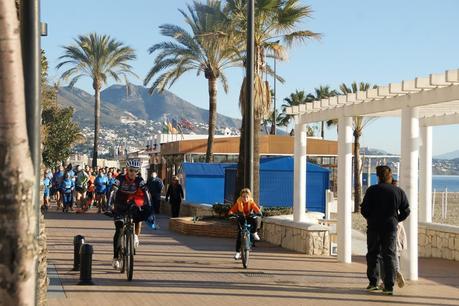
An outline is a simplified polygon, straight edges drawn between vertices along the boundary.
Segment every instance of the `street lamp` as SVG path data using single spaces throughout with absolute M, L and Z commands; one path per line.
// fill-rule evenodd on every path
M 276 54 L 274 51 L 274 57 L 273 55 L 274 63 L 274 73 L 273 90 L 274 94 L 273 95 L 273 104 L 274 108 L 273 115 L 273 134 L 276 135 L 276 99 L 276 80 L 277 76 L 276 71 Z M 279 44 L 280 40 L 278 40 L 274 42 L 275 45 Z

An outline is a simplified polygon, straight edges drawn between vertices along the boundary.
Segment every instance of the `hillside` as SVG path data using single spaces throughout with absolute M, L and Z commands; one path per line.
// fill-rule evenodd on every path
M 165 114 L 170 118 L 174 118 L 178 120 L 184 118 L 193 123 L 200 123 L 205 124 L 208 120 L 208 110 L 200 108 L 180 98 L 168 91 L 161 93 L 156 93 L 149 95 L 147 89 L 141 86 L 130 85 L 128 92 L 125 85 L 113 85 L 101 92 L 101 120 L 102 126 L 113 128 L 121 124 L 120 117 L 131 114 L 135 116 L 140 120 L 162 121 Z M 75 111 L 75 119 L 79 122 L 82 127 L 92 126 L 94 121 L 94 96 L 83 90 L 76 88 L 61 87 L 58 94 L 58 103 L 67 106 L 72 106 Z M 240 120 L 218 114 L 217 127 L 240 128 Z

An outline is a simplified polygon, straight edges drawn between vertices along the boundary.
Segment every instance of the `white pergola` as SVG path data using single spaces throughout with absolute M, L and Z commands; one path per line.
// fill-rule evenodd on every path
M 304 213 L 306 206 L 306 124 L 334 119 L 338 119 L 338 218 L 337 223 L 338 261 L 347 263 L 351 262 L 351 228 L 352 191 L 351 187 L 352 175 L 352 127 L 353 117 L 360 116 L 380 117 L 385 116 L 401 116 L 400 186 L 406 193 L 410 204 L 411 214 L 405 222 L 408 241 L 408 252 L 402 256 L 401 266 L 408 279 L 418 280 L 418 222 L 432 222 L 431 202 L 432 198 L 432 126 L 459 124 L 459 70 L 455 69 L 436 74 L 391 84 L 362 92 L 347 94 L 288 108 L 287 113 L 295 116 L 294 183 L 294 221 L 303 222 L 305 217 Z

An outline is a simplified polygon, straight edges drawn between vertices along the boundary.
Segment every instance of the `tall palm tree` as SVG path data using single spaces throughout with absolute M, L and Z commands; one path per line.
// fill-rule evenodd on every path
M 368 124 L 377 117 L 372 117 L 354 116 L 353 119 L 353 128 L 354 146 L 353 150 L 354 160 L 353 168 L 354 182 L 354 212 L 359 212 L 362 199 L 362 183 L 361 179 L 360 174 L 362 170 L 360 152 L 360 137 L 362 136 L 363 130 Z M 340 86 L 341 95 L 342 94 L 356 93 L 360 91 L 365 91 L 371 88 L 377 88 L 377 86 L 362 82 L 358 83 L 354 82 L 348 87 L 344 82 Z M 326 122 L 329 126 L 333 125 L 337 125 L 337 120 L 330 120 Z
M 296 89 L 295 92 L 291 93 L 289 97 L 284 98 L 284 102 L 281 107 L 282 107 L 282 113 L 281 111 L 282 116 L 279 123 L 277 123 L 281 126 L 288 126 L 290 122 L 293 118 L 295 116 L 288 114 L 286 114 L 286 109 L 289 107 L 293 106 L 297 106 L 301 104 L 312 103 L 313 99 L 309 96 L 305 94 L 304 90 L 298 91 L 300 90 Z M 314 134 L 314 129 L 308 125 L 307 130 L 307 135 L 309 136 L 313 136 Z
M 331 90 L 329 86 L 324 86 L 320 85 L 319 88 L 315 88 L 313 93 L 308 94 L 308 99 L 314 101 L 320 101 L 320 100 L 338 95 L 337 91 L 335 90 Z M 321 124 L 321 138 L 324 139 L 324 121 L 322 121 Z
M 263 81 L 263 72 L 274 76 L 273 69 L 266 63 L 266 57 L 285 61 L 288 48 L 292 47 L 293 43 L 300 42 L 315 38 L 319 38 L 319 34 L 306 30 L 298 30 L 299 25 L 311 14 L 311 7 L 301 4 L 300 0 L 256 0 L 255 5 L 255 42 L 254 97 L 254 127 L 260 126 L 261 120 L 271 108 L 272 102 L 268 83 Z M 240 41 L 245 41 L 247 34 L 247 0 L 226 0 L 225 13 L 231 22 L 231 30 L 239 37 Z M 253 194 L 257 201 L 259 190 L 259 135 L 258 130 L 254 134 L 254 170 Z M 245 153 L 241 144 L 240 149 L 238 171 L 238 189 L 242 187 L 243 168 Z M 244 78 L 240 95 L 241 111 L 247 99 L 246 86 L 246 79 Z M 241 139 L 243 139 L 246 129 L 243 125 L 241 132 Z M 276 75 L 275 76 L 281 81 L 283 80 Z M 243 112 L 243 123 L 245 117 Z
M 209 118 L 208 141 L 206 155 L 206 162 L 210 162 L 212 157 L 214 137 L 217 118 L 217 80 L 221 81 L 225 94 L 228 90 L 228 83 L 224 71 L 228 67 L 240 65 L 240 58 L 236 50 L 240 44 L 230 33 L 226 33 L 225 22 L 226 18 L 223 14 L 220 1 L 208 0 L 206 5 L 196 2 L 188 6 L 188 13 L 182 10 L 178 10 L 185 18 L 185 22 L 191 28 L 191 33 L 176 25 L 166 24 L 160 26 L 161 34 L 174 40 L 158 43 L 149 48 L 149 53 L 159 52 L 156 56 L 153 66 L 144 80 L 145 86 L 156 77 L 149 90 L 150 94 L 156 90 L 161 91 L 170 86 L 186 72 L 195 70 L 199 76 L 201 72 L 208 81 L 209 103 Z
M 69 87 L 73 87 L 76 82 L 82 77 L 90 77 L 93 82 L 93 88 L 95 92 L 95 112 L 94 145 L 93 152 L 92 167 L 97 168 L 98 148 L 98 138 L 100 126 L 100 95 L 101 89 L 107 82 L 110 77 L 117 81 L 121 81 L 121 77 L 127 80 L 128 75 L 135 75 L 132 71 L 132 67 L 128 62 L 137 58 L 133 49 L 114 39 L 107 35 L 100 35 L 96 33 L 92 33 L 87 35 L 81 35 L 75 40 L 75 44 L 64 47 L 64 54 L 58 58 L 62 61 L 57 66 L 58 69 L 64 66 L 70 66 L 70 68 L 61 74 L 63 80 L 70 80 Z

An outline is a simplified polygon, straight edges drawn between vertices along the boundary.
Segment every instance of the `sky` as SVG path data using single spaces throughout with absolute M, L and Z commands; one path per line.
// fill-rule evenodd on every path
M 310 5 L 313 11 L 312 16 L 302 24 L 301 28 L 321 33 L 323 38 L 292 47 L 287 61 L 277 63 L 277 73 L 286 80 L 284 84 L 277 83 L 277 105 L 279 110 L 284 98 L 297 89 L 307 93 L 324 84 L 337 89 L 341 83 L 349 84 L 354 81 L 380 85 L 407 80 L 459 67 L 459 41 L 458 36 L 459 0 L 415 0 L 409 1 L 391 0 L 379 1 L 357 0 L 300 0 L 305 4 Z M 41 20 L 48 23 L 48 36 L 42 38 L 42 46 L 46 52 L 50 64 L 49 82 L 57 82 L 61 72 L 54 68 L 63 52 L 62 46 L 71 44 L 78 35 L 94 32 L 109 35 L 136 50 L 137 60 L 132 63 L 135 73 L 140 77 L 129 81 L 141 85 L 145 76 L 153 64 L 154 56 L 147 53 L 147 49 L 154 44 L 166 40 L 159 32 L 159 26 L 167 23 L 179 25 L 186 28 L 183 18 L 178 9 L 185 9 L 190 0 L 96 0 L 41 0 Z M 400 153 L 400 118 L 384 118 L 375 120 L 366 127 L 363 133 L 361 145 L 384 150 L 396 154 Z M 205 78 L 190 72 L 174 84 L 169 90 L 180 97 L 200 107 L 208 109 L 208 92 Z M 244 72 L 241 68 L 232 68 L 226 72 L 229 80 L 230 90 L 226 95 L 220 85 L 218 93 L 218 112 L 236 118 L 241 117 L 238 105 L 239 92 Z M 459 150 L 459 137 L 450 137 L 459 134 L 459 125 L 433 127 L 433 156 Z M 76 85 L 92 94 L 91 80 L 82 78 Z M 325 139 L 336 139 L 336 128 L 328 128 L 325 133 Z

